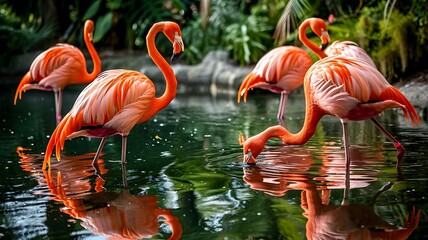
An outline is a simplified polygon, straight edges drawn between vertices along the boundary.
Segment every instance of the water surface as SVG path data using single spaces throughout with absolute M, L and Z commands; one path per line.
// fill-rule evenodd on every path
M 0 154 L 2 161 L 0 184 L 1 211 L 0 239 L 103 239 L 123 237 L 133 238 L 164 239 L 179 237 L 183 239 L 303 239 L 322 236 L 327 238 L 351 236 L 357 239 L 367 235 L 385 237 L 410 236 L 409 240 L 428 238 L 428 183 L 428 129 L 425 121 L 418 127 L 412 128 L 399 112 L 388 110 L 378 119 L 407 149 L 400 176 L 396 168 L 396 150 L 370 122 L 350 122 L 351 157 L 349 205 L 342 205 L 345 186 L 344 152 L 341 146 L 341 125 L 334 117 L 324 117 L 311 140 L 303 146 L 284 146 L 277 140 L 271 140 L 255 166 L 243 165 L 239 137 L 251 136 L 277 123 L 276 114 L 279 95 L 249 95 L 249 102 L 237 104 L 235 96 L 213 98 L 207 95 L 180 95 L 165 109 L 147 123 L 136 126 L 129 137 L 126 169 L 122 169 L 120 162 L 121 140 L 119 136 L 112 137 L 107 142 L 97 170 L 90 165 L 100 139 L 79 138 L 67 141 L 60 162 L 52 161 L 52 172 L 42 172 L 41 167 L 46 145 L 55 126 L 53 94 L 49 92 L 29 91 L 23 94 L 23 99 L 13 106 L 14 86 L 4 86 L 1 91 L 0 122 Z M 304 104 L 302 94 L 291 94 L 288 104 L 286 124 L 292 133 L 299 131 L 304 119 Z M 65 93 L 63 110 L 71 107 L 81 88 L 71 87 Z

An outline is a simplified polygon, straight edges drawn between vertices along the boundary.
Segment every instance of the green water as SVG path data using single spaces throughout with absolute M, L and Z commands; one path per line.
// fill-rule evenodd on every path
M 334 117 L 324 117 L 311 141 L 302 146 L 282 146 L 278 140 L 270 141 L 256 166 L 242 165 L 242 148 L 239 143 L 239 134 L 251 136 L 277 123 L 276 113 L 279 96 L 271 94 L 249 96 L 249 102 L 237 104 L 235 96 L 213 98 L 207 95 L 179 95 L 168 107 L 147 123 L 136 126 L 128 139 L 127 165 L 123 175 L 120 162 L 121 140 L 117 135 L 107 141 L 97 172 L 90 164 L 99 143 L 99 139 L 80 138 L 67 141 L 61 162 L 52 161 L 52 173 L 43 173 L 41 167 L 47 142 L 55 126 L 53 94 L 49 92 L 29 91 L 13 106 L 14 86 L 3 86 L 1 91 L 0 118 L 0 155 L 2 159 L 0 185 L 0 239 L 103 239 L 125 237 L 156 239 L 167 239 L 173 234 L 184 239 L 305 239 L 310 236 L 329 239 L 351 234 L 357 239 L 364 234 L 388 236 L 381 228 L 404 227 L 406 216 L 412 215 L 412 210 L 420 211 L 419 225 L 408 221 L 415 229 L 390 230 L 395 236 L 410 235 L 409 239 L 425 239 L 428 235 L 428 176 L 428 130 L 426 121 L 420 127 L 412 128 L 397 111 L 389 110 L 378 119 L 407 149 L 399 179 L 395 168 L 396 150 L 369 122 L 350 123 L 352 160 L 348 206 L 342 206 L 345 175 L 343 150 L 341 146 L 341 125 Z M 293 132 L 298 132 L 304 120 L 303 95 L 291 94 L 287 110 L 287 126 Z M 81 88 L 74 87 L 65 92 L 63 110 L 70 109 Z M 20 157 L 16 151 L 17 147 L 29 148 Z M 129 189 L 124 189 L 124 180 Z

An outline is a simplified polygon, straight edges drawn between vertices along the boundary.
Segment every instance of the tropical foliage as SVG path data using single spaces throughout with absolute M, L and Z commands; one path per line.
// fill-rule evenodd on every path
M 356 42 L 370 54 L 381 71 L 392 81 L 400 79 L 408 73 L 424 67 L 423 63 L 427 57 L 428 25 L 427 0 L 414 0 L 406 2 L 393 0 L 356 0 L 350 1 L 332 0 L 328 1 L 312 0 L 257 0 L 253 1 L 237 0 L 175 0 L 141 1 L 134 0 L 56 1 L 30 0 L 23 4 L 19 1 L 11 0 L 1 0 L 0 5 L 0 44 L 5 57 L 1 58 L 0 63 L 4 64 L 10 56 L 46 48 L 55 42 L 65 41 L 82 46 L 81 33 L 84 19 L 90 18 L 96 21 L 95 41 L 99 50 L 145 50 L 145 34 L 153 22 L 161 20 L 171 20 L 179 22 L 182 27 L 187 51 L 182 59 L 191 64 L 199 63 L 208 52 L 219 49 L 228 50 L 233 61 L 241 65 L 254 64 L 261 56 L 272 48 L 282 44 L 299 45 L 296 30 L 300 22 L 305 18 L 315 16 L 330 20 L 329 30 L 332 40 L 351 40 Z
M 357 43 L 362 47 L 370 54 L 380 71 L 391 81 L 395 81 L 403 78 L 407 74 L 425 67 L 423 63 L 426 59 L 426 55 L 428 48 L 426 45 L 428 34 L 428 15 L 420 13 L 426 11 L 427 1 L 423 0 L 413 1 L 409 4 L 400 4 L 397 2 L 394 6 L 392 1 L 385 0 L 383 1 L 373 1 L 365 5 L 360 9 L 352 14 L 347 14 L 341 13 L 329 27 L 329 30 L 332 40 L 351 40 Z

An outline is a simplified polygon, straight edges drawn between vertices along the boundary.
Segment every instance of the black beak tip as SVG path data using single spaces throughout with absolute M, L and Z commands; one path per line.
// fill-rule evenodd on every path
M 171 58 L 172 63 L 173 62 L 177 60 L 178 58 L 182 53 L 183 52 L 178 52 L 180 53 L 175 54 L 177 53 L 173 53 L 172 57 Z
M 321 45 L 321 51 L 324 51 L 327 47 L 329 43 L 325 43 Z

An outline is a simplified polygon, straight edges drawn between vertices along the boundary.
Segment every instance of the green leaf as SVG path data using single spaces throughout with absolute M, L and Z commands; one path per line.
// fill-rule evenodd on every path
M 98 18 L 96 22 L 96 26 L 97 26 L 94 33 L 94 43 L 95 43 L 101 40 L 107 32 L 111 29 L 112 25 L 112 20 L 113 14 L 112 12 L 108 12 L 107 14 Z
M 98 12 L 100 7 L 101 1 L 102 0 L 97 0 L 88 8 L 83 17 L 83 20 L 85 20 L 93 18 Z
M 107 2 L 107 7 L 111 10 L 116 10 L 120 8 L 121 8 L 122 4 L 122 0 L 111 0 Z

